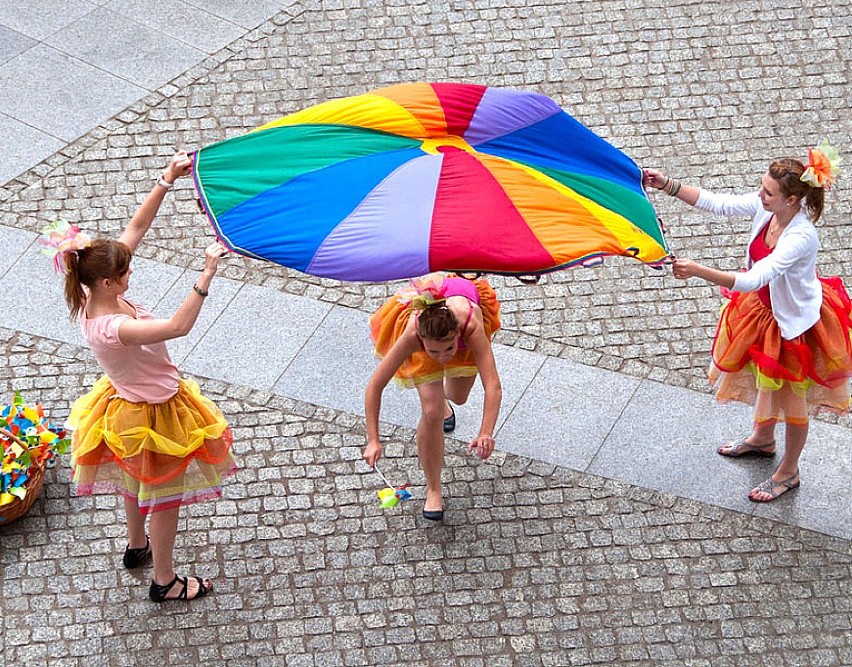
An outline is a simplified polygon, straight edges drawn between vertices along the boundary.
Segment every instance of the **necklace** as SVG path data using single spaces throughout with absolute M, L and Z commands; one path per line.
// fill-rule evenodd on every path
M 768 226 L 767 233 L 773 236 L 780 235 L 786 225 L 780 225 L 776 216 L 773 215 Z M 776 227 L 773 229 L 773 225 Z

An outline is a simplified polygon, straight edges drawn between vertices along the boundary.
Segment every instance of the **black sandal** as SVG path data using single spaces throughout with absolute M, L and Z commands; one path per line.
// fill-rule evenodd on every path
M 211 587 L 205 586 L 202 579 L 196 576 L 192 577 L 199 583 L 199 590 L 193 598 L 188 598 L 188 577 L 182 577 L 175 575 L 174 579 L 168 584 L 164 585 L 160 585 L 152 580 L 149 590 L 149 598 L 154 602 L 159 603 L 170 600 L 192 600 L 200 598 L 206 595 L 209 591 Z M 176 583 L 182 584 L 183 589 L 177 597 L 173 598 L 166 598 L 167 595 Z
M 452 404 L 448 404 L 451 410 L 451 415 L 443 420 L 443 433 L 450 433 L 455 430 L 456 426 L 456 418 L 454 410 Z
M 128 546 L 125 550 L 123 558 L 123 564 L 126 569 L 134 569 L 139 567 L 146 563 L 151 558 L 152 554 L 149 537 L 146 535 L 146 546 L 142 548 L 131 548 Z

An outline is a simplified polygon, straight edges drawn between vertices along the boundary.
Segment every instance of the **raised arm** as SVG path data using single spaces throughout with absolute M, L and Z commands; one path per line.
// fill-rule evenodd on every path
M 698 187 L 688 185 L 667 176 L 660 171 L 655 169 L 644 169 L 644 181 L 646 185 L 662 191 L 693 206 L 698 202 L 700 191 Z
M 156 343 L 187 335 L 196 322 L 211 282 L 217 270 L 219 259 L 228 249 L 217 241 L 205 249 L 205 265 L 203 270 L 186 299 L 170 319 L 139 320 L 130 318 L 123 321 L 119 328 L 119 338 L 124 345 L 142 345 Z
M 171 159 L 163 174 L 157 181 L 127 226 L 121 234 L 118 240 L 124 243 L 134 254 L 139 243 L 152 224 L 167 192 L 171 189 L 176 179 L 190 173 L 192 163 L 186 152 L 178 152 Z

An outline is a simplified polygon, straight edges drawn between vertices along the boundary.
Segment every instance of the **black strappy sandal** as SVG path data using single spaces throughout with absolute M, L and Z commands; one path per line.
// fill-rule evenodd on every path
M 152 554 L 149 537 L 146 535 L 146 546 L 141 548 L 131 548 L 128 546 L 125 550 L 123 557 L 123 564 L 126 569 L 134 569 L 139 567 L 146 563 L 151 558 Z
M 153 602 L 160 603 L 171 600 L 194 600 L 205 596 L 209 591 L 211 587 L 205 586 L 202 579 L 196 576 L 192 577 L 199 583 L 199 590 L 193 598 L 188 598 L 188 577 L 181 577 L 175 574 L 175 578 L 168 584 L 164 585 L 157 584 L 152 580 L 149 590 L 149 597 Z M 166 598 L 167 595 L 176 583 L 181 583 L 183 588 L 180 594 L 174 598 Z

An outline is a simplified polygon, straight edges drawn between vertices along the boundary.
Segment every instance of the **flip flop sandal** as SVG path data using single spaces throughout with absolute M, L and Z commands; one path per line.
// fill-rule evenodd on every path
M 765 451 L 775 447 L 775 441 L 761 445 L 752 445 L 745 442 L 746 438 L 739 438 L 719 447 L 717 451 L 719 454 L 726 457 L 735 458 L 746 456 L 752 456 L 770 458 L 775 456 L 775 451 Z
M 799 475 L 798 470 L 795 474 L 785 480 L 775 481 L 771 478 L 767 479 L 756 487 L 756 491 L 762 492 L 772 497 L 766 500 L 760 500 L 755 498 L 750 495 L 748 497 L 751 502 L 764 503 L 770 502 L 785 494 L 789 491 L 800 487 L 800 482 L 791 483 L 791 481 Z M 783 490 L 776 493 L 775 490 L 776 487 L 782 487 Z

